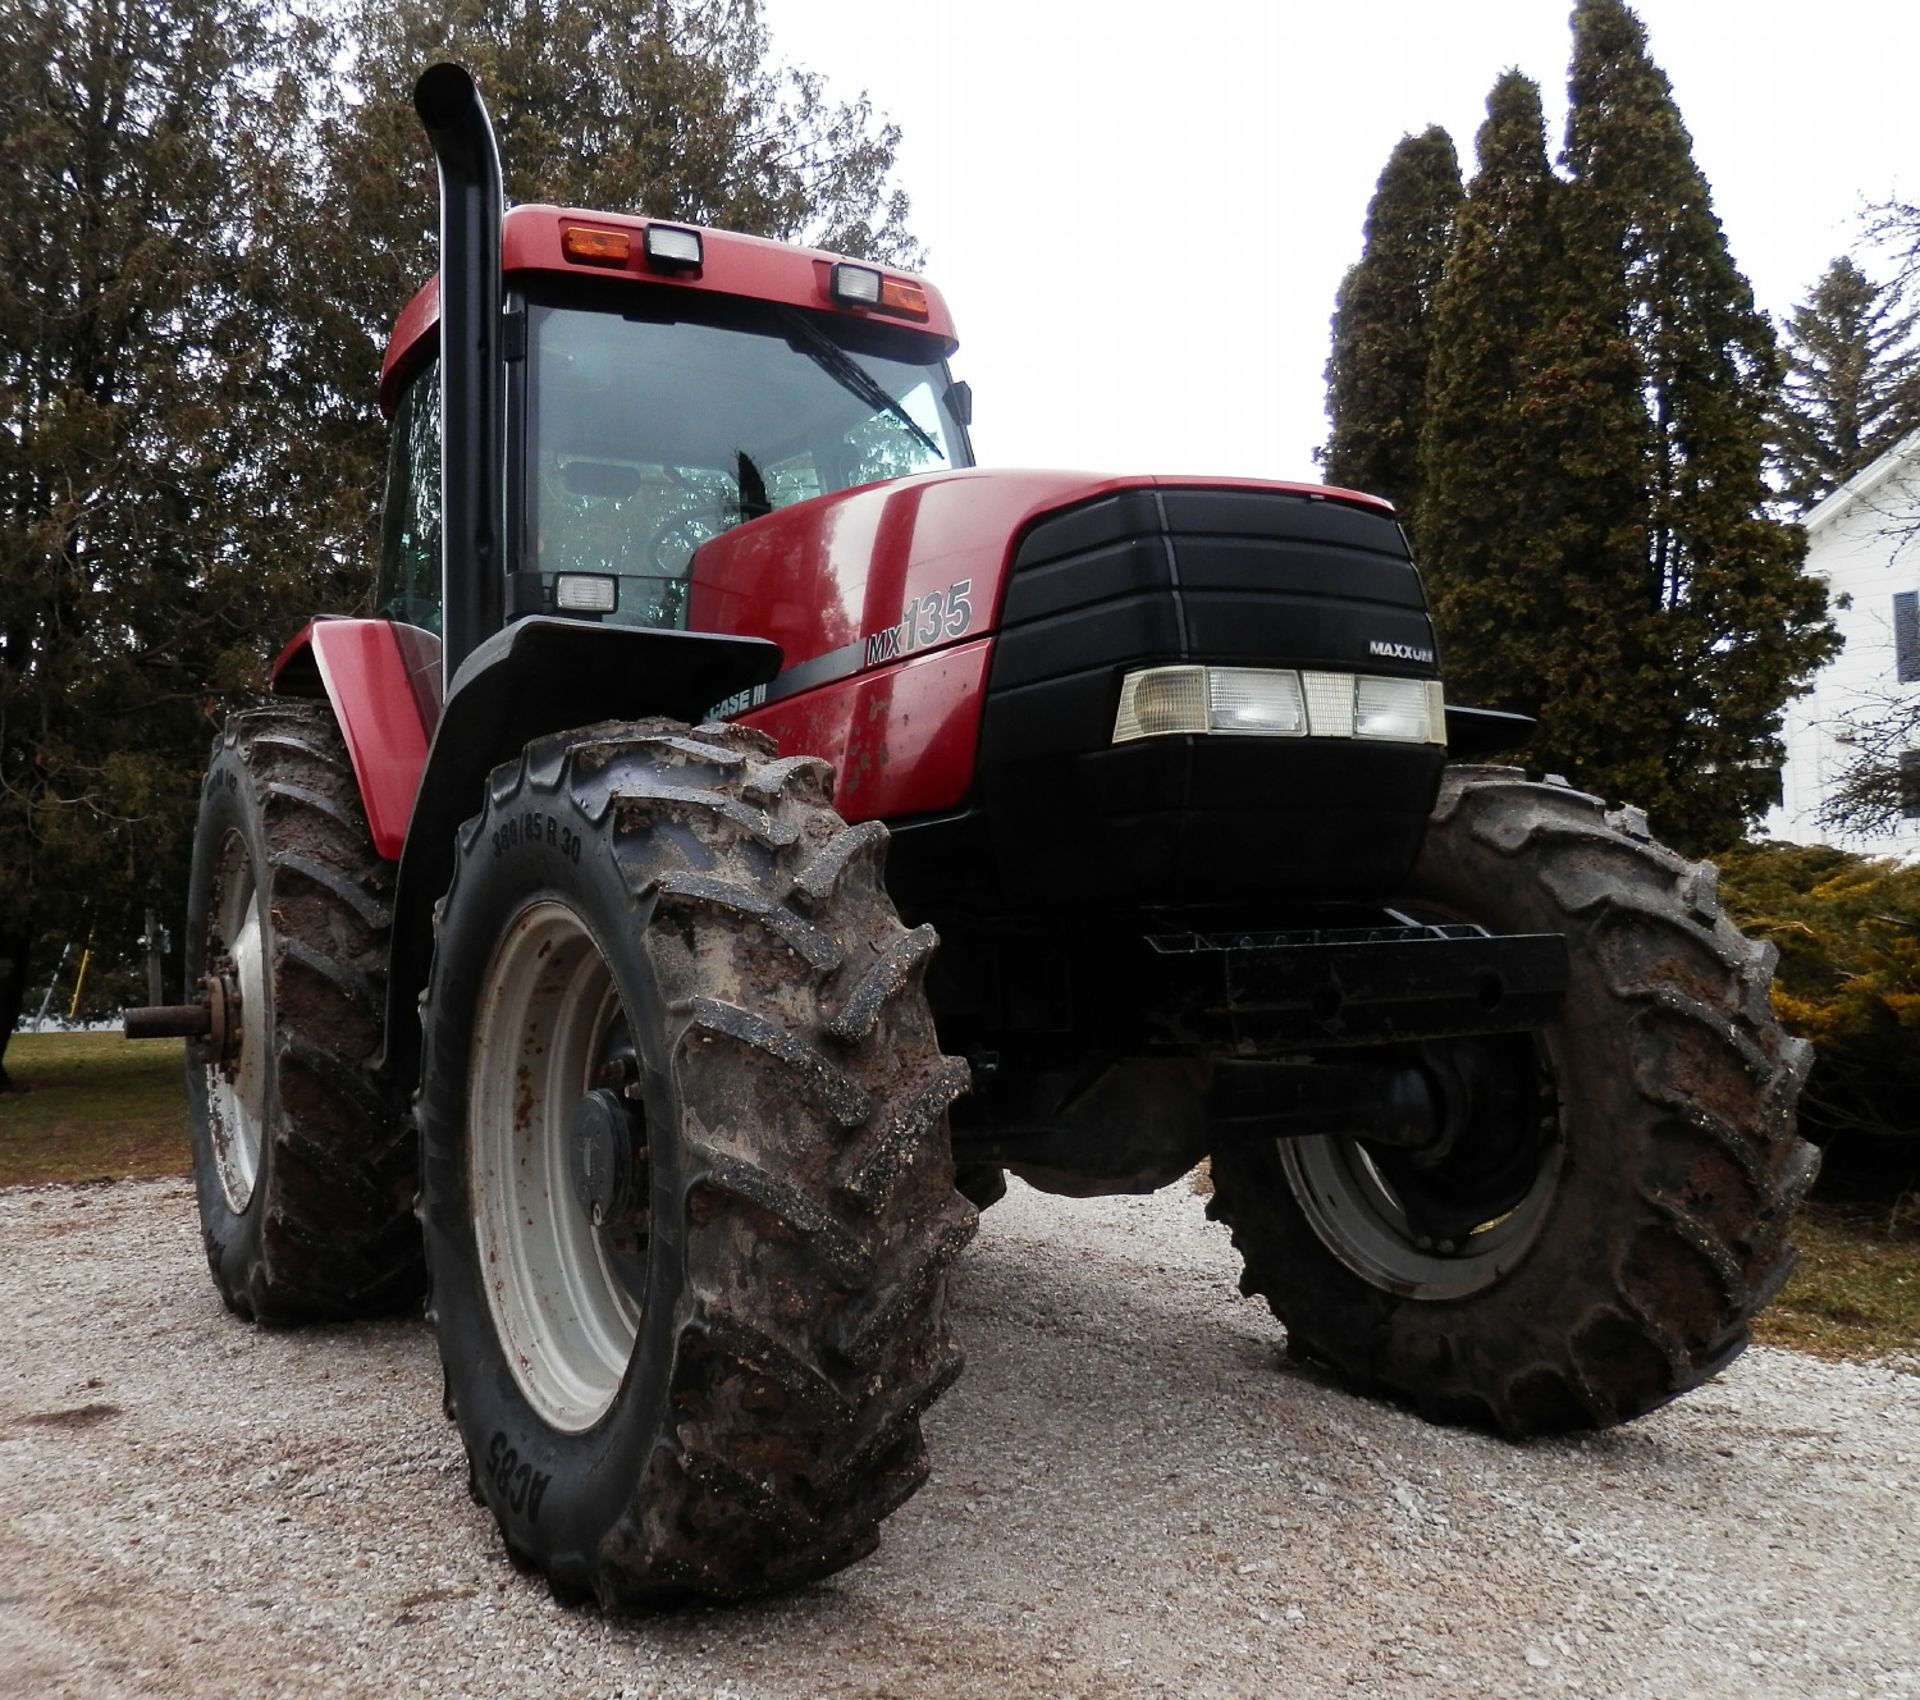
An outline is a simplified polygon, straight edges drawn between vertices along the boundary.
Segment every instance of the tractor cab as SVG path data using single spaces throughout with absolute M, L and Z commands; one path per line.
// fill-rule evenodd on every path
M 939 298 L 920 280 L 723 232 L 522 206 L 504 218 L 502 539 L 508 588 L 504 615 L 554 614 L 624 625 L 687 627 L 690 559 L 700 544 L 728 529 L 797 503 L 908 474 L 969 467 L 968 396 L 946 367 L 953 337 Z M 442 613 L 441 411 L 437 286 L 429 284 L 401 318 L 382 379 L 382 402 L 394 422 L 377 602 L 384 616 L 438 632 Z

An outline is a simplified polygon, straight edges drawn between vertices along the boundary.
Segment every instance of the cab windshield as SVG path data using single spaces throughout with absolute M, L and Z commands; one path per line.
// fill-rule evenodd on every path
M 925 358 L 926 338 L 763 302 L 672 301 L 682 313 L 529 304 L 524 562 L 551 586 L 557 573 L 602 575 L 616 580 L 618 601 L 608 620 L 654 626 L 686 625 L 689 560 L 698 546 L 724 530 L 806 499 L 897 476 L 966 465 L 971 457 L 950 400 L 951 381 L 943 360 Z

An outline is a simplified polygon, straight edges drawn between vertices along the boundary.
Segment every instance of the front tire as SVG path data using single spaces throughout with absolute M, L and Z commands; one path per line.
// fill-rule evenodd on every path
M 422 1212 L 448 1407 L 511 1554 L 567 1596 L 594 1596 L 611 1609 L 759 1593 L 824 1576 L 872 1550 L 881 1520 L 925 1479 L 919 1416 L 960 1370 L 945 1324 L 945 1268 L 973 1233 L 975 1213 L 955 1191 L 945 1110 L 966 1085 L 965 1066 L 940 1054 L 919 980 L 934 937 L 901 928 L 878 880 L 885 829 L 844 824 L 828 805 L 829 768 L 813 758 L 775 760 L 768 740 L 744 728 L 638 722 L 544 738 L 492 777 L 486 809 L 462 830 L 423 1013 Z
M 371 1067 L 381 1038 L 393 870 L 374 850 L 350 763 L 327 705 L 288 701 L 235 714 L 216 741 L 203 787 L 188 904 L 184 968 L 189 992 L 219 980 L 229 1030 L 214 1056 L 203 1041 L 190 1049 L 186 1080 L 196 1190 L 210 1272 L 229 1309 L 252 1320 L 276 1323 L 383 1313 L 416 1298 L 423 1284 L 418 1230 L 411 1213 L 417 1175 L 411 1132 Z
M 1243 1290 L 1264 1295 L 1286 1327 L 1290 1355 L 1327 1365 L 1358 1388 L 1407 1402 L 1426 1416 L 1522 1435 L 1612 1425 L 1650 1410 L 1710 1378 L 1747 1344 L 1750 1320 L 1791 1272 L 1788 1220 L 1813 1180 L 1818 1154 L 1796 1135 L 1793 1110 L 1810 1053 L 1775 1022 L 1767 999 L 1775 952 L 1744 938 L 1720 913 L 1711 866 L 1691 864 L 1652 843 L 1636 810 L 1608 814 L 1594 798 L 1505 769 L 1450 770 L 1404 906 L 1503 933 L 1563 932 L 1569 941 L 1571 978 L 1560 1018 L 1539 1036 L 1454 1046 L 1449 1069 L 1479 1110 L 1441 1164 L 1423 1174 L 1399 1154 L 1330 1136 L 1216 1152 L 1212 1214 L 1228 1223 L 1245 1261 Z

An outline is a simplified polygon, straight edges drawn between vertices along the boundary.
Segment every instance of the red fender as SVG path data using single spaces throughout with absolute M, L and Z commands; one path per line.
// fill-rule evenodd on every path
M 272 668 L 272 689 L 278 695 L 324 696 L 331 706 L 348 751 L 377 853 L 388 861 L 399 861 L 440 707 L 440 644 L 434 633 L 387 620 L 342 618 L 314 621 L 287 645 Z

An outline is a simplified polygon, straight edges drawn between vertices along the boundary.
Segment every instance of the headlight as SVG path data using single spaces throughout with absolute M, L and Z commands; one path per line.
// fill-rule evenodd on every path
M 1115 743 L 1156 735 L 1206 732 L 1209 724 L 1207 669 L 1196 665 L 1151 669 L 1126 675 L 1123 679 L 1114 735 Z
M 1209 734 L 1278 737 L 1312 736 L 1439 744 L 1445 743 L 1444 699 L 1440 681 L 1293 670 L 1183 665 L 1140 670 L 1124 675 L 1113 736 L 1114 744 L 1155 736 Z
M 1293 672 L 1224 667 L 1204 669 L 1208 678 L 1209 729 L 1216 732 L 1278 736 L 1301 736 L 1307 733 L 1307 718 L 1299 678 Z
M 1401 678 L 1359 677 L 1355 682 L 1353 729 L 1355 736 L 1414 742 L 1428 742 L 1431 729 L 1428 681 Z

